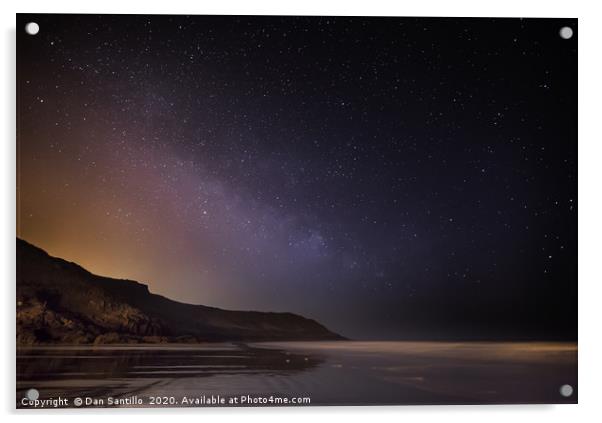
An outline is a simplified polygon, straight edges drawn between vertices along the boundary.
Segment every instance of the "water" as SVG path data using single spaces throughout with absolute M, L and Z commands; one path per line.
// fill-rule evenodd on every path
M 314 405 L 453 404 L 496 403 L 574 403 L 577 399 L 577 346 L 569 343 L 391 342 L 368 342 L 337 341 L 333 342 L 296 342 L 241 344 L 89 346 L 22 348 L 17 350 L 17 407 L 23 407 L 22 400 L 30 388 L 38 389 L 41 399 L 67 398 L 71 407 L 75 397 L 103 400 L 89 406 L 108 406 L 108 397 L 121 399 L 120 406 L 149 406 L 150 397 L 164 397 L 158 400 L 172 406 L 206 405 L 220 396 L 224 401 L 238 401 L 235 405 L 249 405 L 248 401 L 268 401 L 264 405 L 281 405 L 280 401 L 300 398 L 297 402 Z M 560 387 L 569 384 L 574 390 L 569 398 L 560 395 Z M 182 403 L 185 397 L 201 403 Z

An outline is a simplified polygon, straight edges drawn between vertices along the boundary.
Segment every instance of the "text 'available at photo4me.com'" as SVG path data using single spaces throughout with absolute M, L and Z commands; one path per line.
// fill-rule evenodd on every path
M 216 395 L 184 396 L 180 397 L 172 396 L 140 396 L 136 395 L 120 397 L 92 397 L 88 396 L 71 398 L 64 397 L 48 398 L 42 399 L 36 396 L 37 390 L 33 389 L 27 392 L 27 396 L 21 399 L 21 407 L 26 408 L 54 408 L 89 407 L 93 408 L 112 407 L 183 407 L 192 406 L 196 407 L 243 406 L 296 406 L 311 405 L 311 396 L 305 396 L 251 395 L 247 394 L 232 395 L 230 396 Z

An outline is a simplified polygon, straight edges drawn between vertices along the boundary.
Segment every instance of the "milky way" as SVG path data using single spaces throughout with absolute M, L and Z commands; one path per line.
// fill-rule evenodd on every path
M 230 308 L 297 312 L 316 319 L 346 336 L 365 338 L 576 338 L 576 216 L 577 198 L 576 19 L 434 19 L 396 18 L 18 15 L 18 236 L 96 273 L 146 282 L 152 291 L 182 301 Z M 40 23 L 40 33 L 32 37 L 20 30 L 29 20 Z M 565 41 L 557 32 L 568 24 L 576 35 Z

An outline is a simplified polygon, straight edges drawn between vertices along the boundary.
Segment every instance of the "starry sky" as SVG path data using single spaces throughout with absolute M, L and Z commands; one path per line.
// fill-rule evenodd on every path
M 315 319 L 337 332 L 356 339 L 577 339 L 577 19 L 520 19 L 63 15 L 18 15 L 17 19 L 18 236 L 97 274 L 132 279 L 148 284 L 151 291 L 181 301 L 234 309 L 296 312 Z M 33 37 L 22 30 L 30 20 L 40 24 L 40 32 Z M 568 25 L 574 29 L 573 39 L 561 39 L 559 29 Z

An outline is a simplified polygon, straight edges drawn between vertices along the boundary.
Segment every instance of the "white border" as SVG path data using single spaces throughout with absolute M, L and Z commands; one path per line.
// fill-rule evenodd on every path
M 304 422 L 308 419 L 343 419 L 350 423 L 362 422 L 373 416 L 383 421 L 401 421 L 491 422 L 523 421 L 530 418 L 549 422 L 600 421 L 599 402 L 602 352 L 599 330 L 602 290 L 598 267 L 602 253 L 599 244 L 602 239 L 601 174 L 602 140 L 599 102 L 602 98 L 600 83 L 601 67 L 602 24 L 599 1 L 547 1 L 505 0 L 496 2 L 460 0 L 403 1 L 307 0 L 294 2 L 254 0 L 246 1 L 170 1 L 166 2 L 109 0 L 98 2 L 83 2 L 79 0 L 27 1 L 1 2 L 2 40 L 2 54 L 0 68 L 2 88 L 0 119 L 4 134 L 0 159 L 2 214 L 0 253 L 4 307 L 1 313 L 3 323 L 1 340 L 2 366 L 0 389 L 1 412 L 9 419 L 17 418 L 27 421 L 75 421 L 84 418 L 89 422 L 103 421 L 110 416 L 121 418 L 137 415 L 152 422 L 164 420 L 167 415 L 176 415 L 178 419 L 204 420 L 217 418 L 229 421 L 262 422 L 271 421 Z M 81 13 L 230 14 L 375 15 L 410 16 L 462 16 L 579 17 L 579 255 L 579 405 L 543 406 L 462 406 L 382 407 L 330 407 L 259 409 L 115 410 L 26 411 L 14 412 L 14 335 L 15 161 L 15 12 Z

